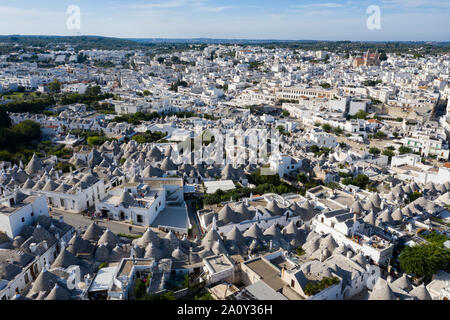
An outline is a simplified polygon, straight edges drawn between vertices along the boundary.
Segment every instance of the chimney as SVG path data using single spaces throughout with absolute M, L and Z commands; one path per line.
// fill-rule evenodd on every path
M 66 244 L 64 240 L 61 240 L 60 247 L 61 245 L 61 251 L 62 251 L 66 248 Z
M 35 243 L 31 243 L 29 247 L 32 253 L 35 253 L 37 248 L 37 244 Z

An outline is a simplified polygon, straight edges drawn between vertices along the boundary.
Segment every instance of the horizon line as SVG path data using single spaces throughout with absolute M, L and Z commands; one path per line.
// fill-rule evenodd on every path
M 450 40 L 351 40 L 347 39 L 333 40 L 303 39 L 276 39 L 270 38 L 266 39 L 260 38 L 222 38 L 200 37 L 183 38 L 167 37 L 166 38 L 162 37 L 161 38 L 155 37 L 122 37 L 114 36 L 92 35 L 87 34 L 71 35 L 62 35 L 40 34 L 32 35 L 34 34 L 0 34 L 0 37 L 16 36 L 23 37 L 96 37 L 116 39 L 123 40 L 216 40 L 239 41 L 272 41 L 289 42 L 304 41 L 327 42 L 341 42 L 345 41 L 354 42 L 425 42 L 450 43 Z

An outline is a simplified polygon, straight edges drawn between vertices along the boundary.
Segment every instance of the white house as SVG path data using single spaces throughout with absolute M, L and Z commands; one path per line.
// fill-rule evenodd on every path
M 4 190 L 4 194 L 0 201 L 0 230 L 8 235 L 8 237 L 13 238 L 19 234 L 24 226 L 30 225 L 34 222 L 36 218 L 42 215 L 47 216 L 49 215 L 46 198 L 42 196 L 27 196 L 19 192 L 16 192 L 9 195 L 8 196 Z

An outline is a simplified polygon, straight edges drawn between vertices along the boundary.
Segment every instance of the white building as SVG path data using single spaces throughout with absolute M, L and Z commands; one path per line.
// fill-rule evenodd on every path
M 6 191 L 4 191 L 4 195 L 0 200 L 0 231 L 4 232 L 8 237 L 13 238 L 19 234 L 24 226 L 31 225 L 40 215 L 48 216 L 49 214 L 45 196 L 27 196 L 19 192 L 16 192 L 6 196 Z
M 368 225 L 361 219 L 355 219 L 355 215 L 345 210 L 335 210 L 329 212 L 323 213 L 316 216 L 313 220 L 314 232 L 321 234 L 330 234 L 336 242 L 340 245 L 342 244 L 349 248 L 355 253 L 360 253 L 364 256 L 373 260 L 377 264 L 385 264 L 392 255 L 394 246 L 391 242 L 374 233 L 372 226 Z
M 303 160 L 294 158 L 288 155 L 283 155 L 279 156 L 275 155 L 271 155 L 269 159 L 270 168 L 272 172 L 276 172 L 279 176 L 283 178 L 284 176 L 289 174 L 290 172 L 295 171 L 302 167 L 302 161 Z

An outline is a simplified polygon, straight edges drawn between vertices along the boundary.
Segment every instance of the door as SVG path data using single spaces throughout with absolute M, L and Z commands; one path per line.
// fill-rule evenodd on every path
M 37 279 L 36 278 L 35 270 L 36 264 L 33 264 L 30 269 L 30 272 L 33 280 Z

